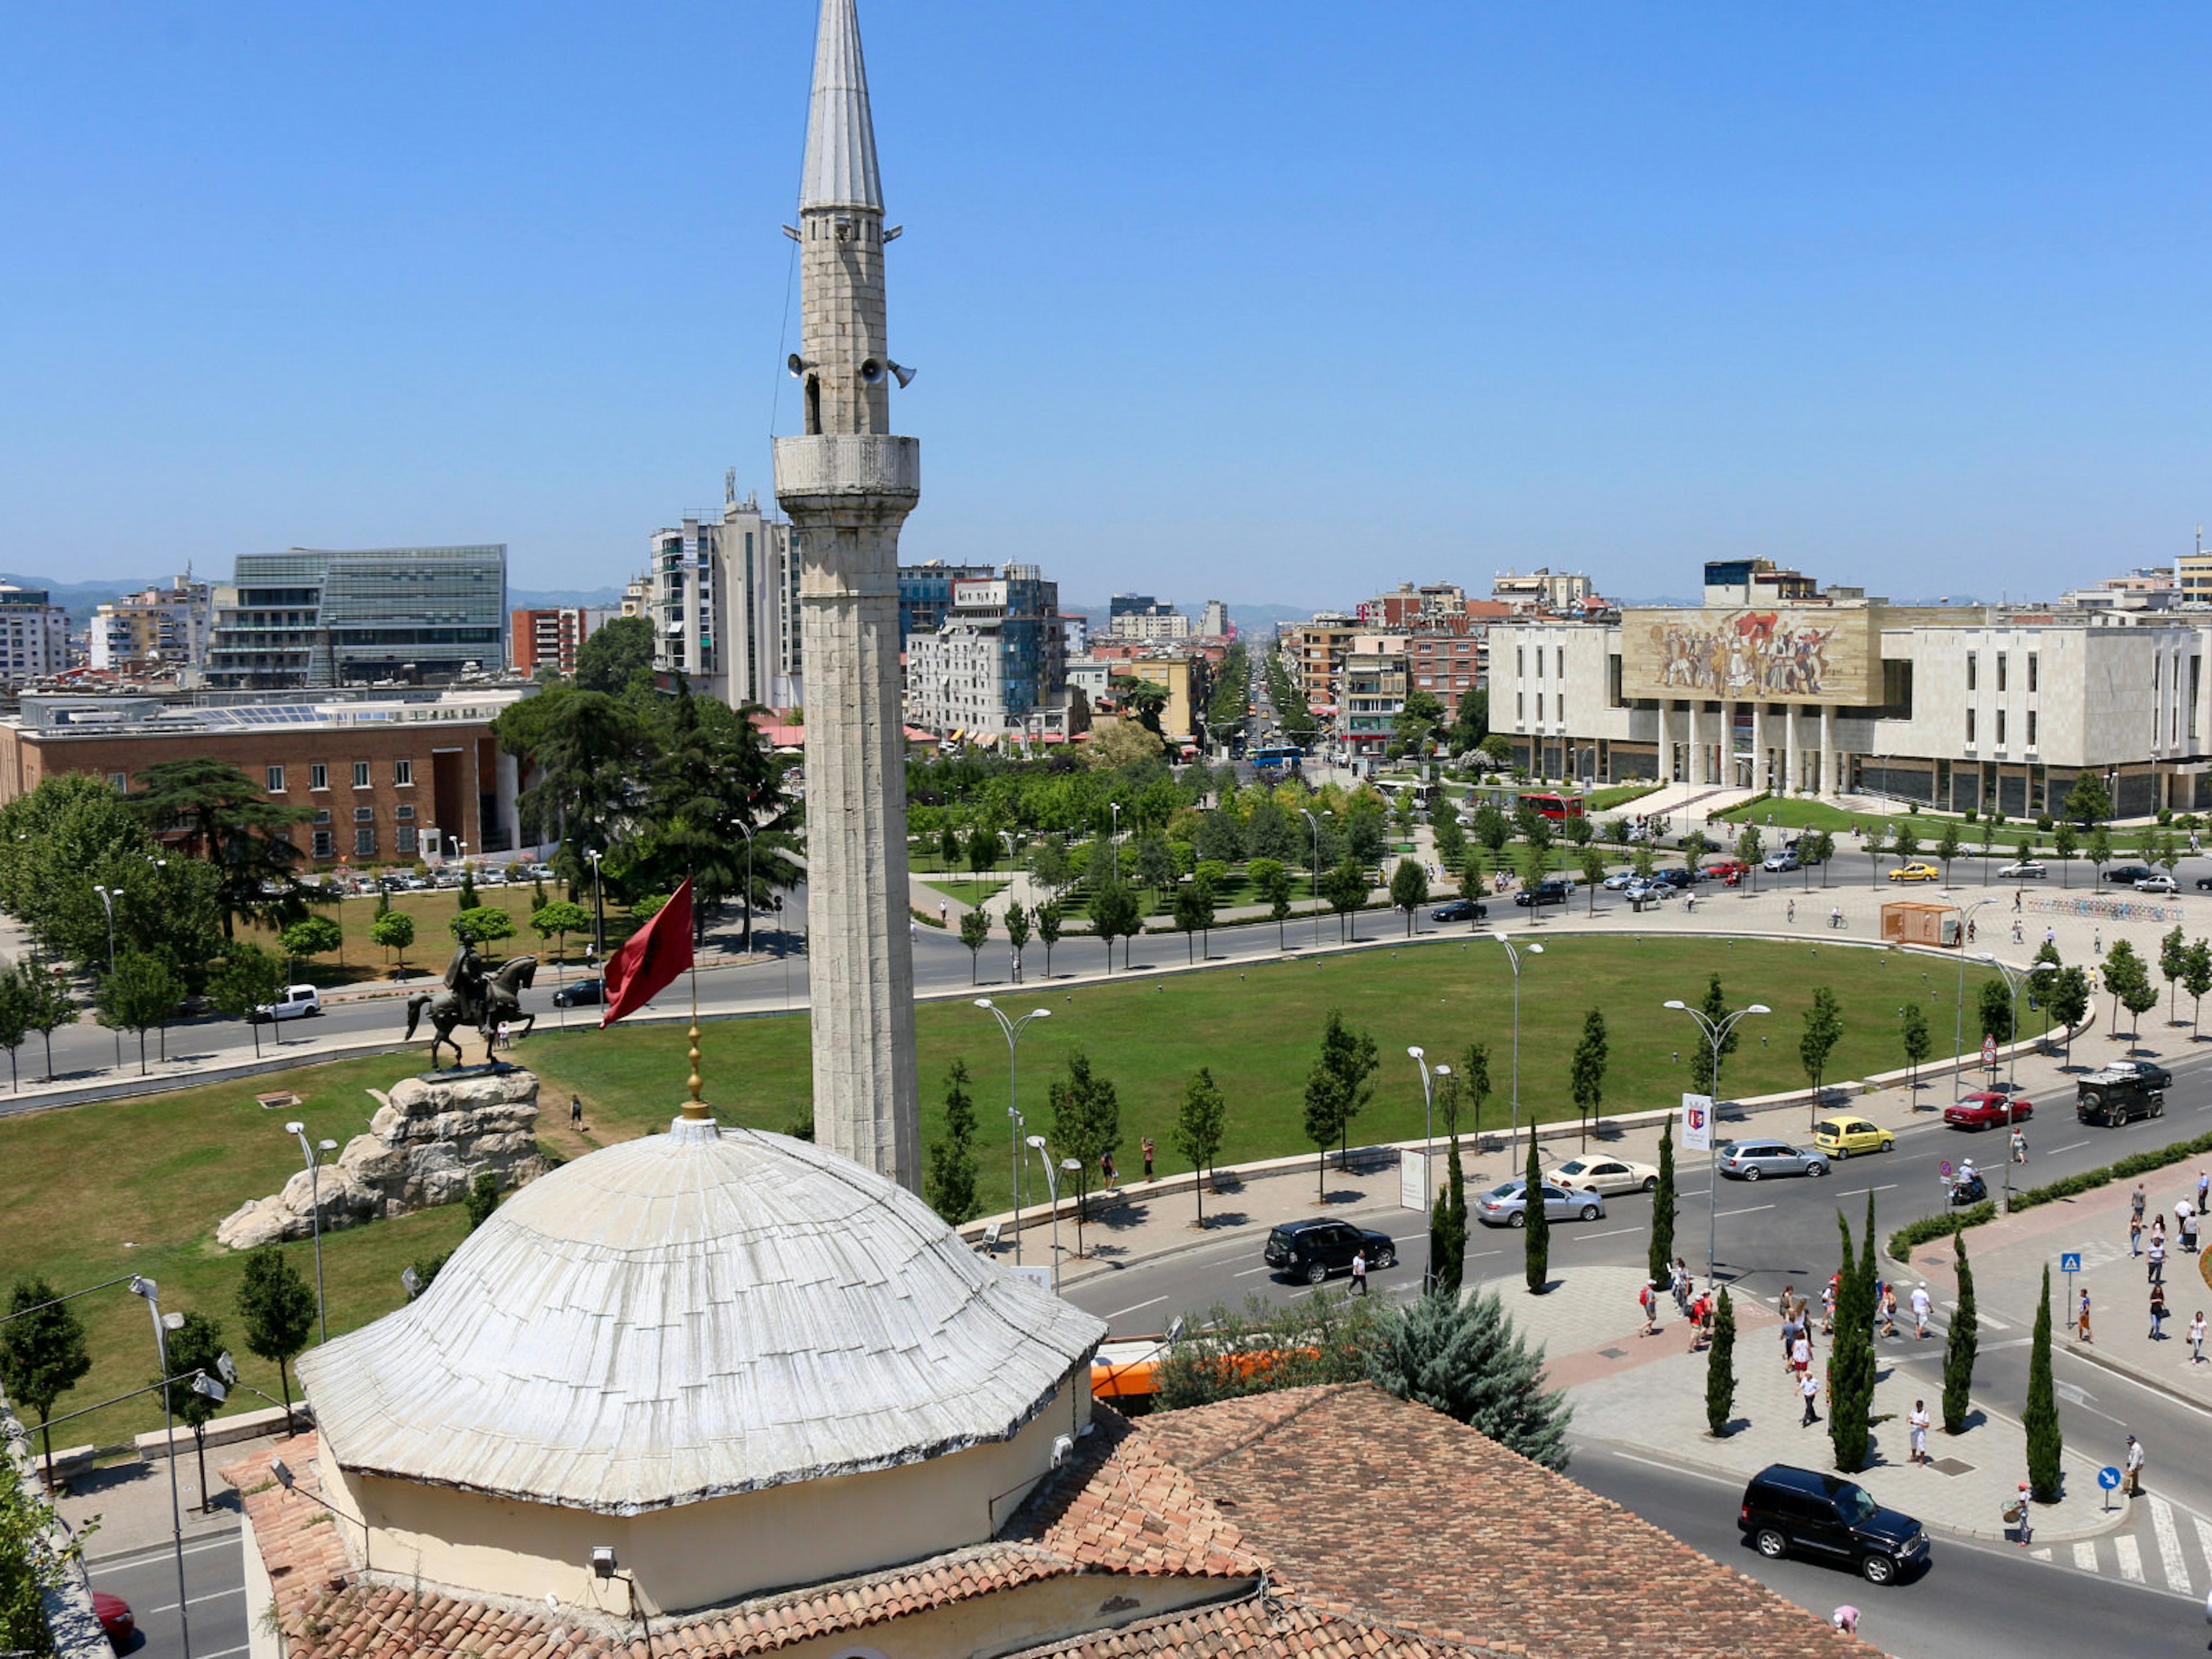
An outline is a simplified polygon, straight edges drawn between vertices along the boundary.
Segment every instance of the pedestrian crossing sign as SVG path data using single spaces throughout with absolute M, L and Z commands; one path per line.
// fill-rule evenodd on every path
M 2081 1272 L 2081 1255 L 2079 1251 L 2062 1253 L 2060 1259 L 2060 1271 L 2064 1273 L 2074 1274 Z

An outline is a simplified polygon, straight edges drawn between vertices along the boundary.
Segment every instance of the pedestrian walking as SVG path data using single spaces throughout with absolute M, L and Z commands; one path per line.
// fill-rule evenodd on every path
M 2076 1315 L 2077 1340 L 2094 1346 L 2091 1322 L 2091 1299 L 2089 1291 L 2084 1286 L 2080 1294 Z
M 2055 946 L 2055 927 L 2047 925 L 2043 942 L 2047 945 Z
M 1823 1289 L 1822 1297 L 1823 1311 L 1821 1330 L 1823 1335 L 1833 1334 L 1833 1317 L 1837 1297 L 1837 1287 L 1833 1280 Z
M 1640 1334 L 1647 1336 L 1656 1334 L 1658 1329 L 1656 1313 L 1657 1299 L 1653 1281 L 1648 1279 L 1640 1283 L 1638 1301 L 1644 1320 L 1644 1328 Z
M 2212 1171 L 2201 1170 L 2197 1183 L 2196 1208 L 2201 1213 L 2212 1207 Z
M 1144 1167 L 1144 1179 L 1150 1182 L 1154 1177 L 1155 1143 L 1153 1139 L 1148 1135 L 1142 1139 L 1140 1147 Z
M 1101 1154 L 1100 1164 L 1103 1187 L 1111 1189 L 1118 1185 L 1118 1177 L 1111 1151 Z
M 1786 921 L 1789 925 L 1794 926 L 1795 917 L 1795 902 L 1793 898 L 1788 901 L 1786 907 Z
M 1976 923 L 1970 916 L 1966 925 L 1966 939 L 1969 944 L 1974 942 L 1976 936 Z
M 2003 1513 L 2003 1520 L 2017 1528 L 2017 1541 L 2022 1548 L 2029 1546 L 2032 1530 L 2031 1510 L 2032 1494 L 2030 1485 L 2027 1480 L 2018 1483 L 2015 1498 L 2006 1508 Z
M 1809 1426 L 1820 1420 L 1815 1409 L 1818 1388 L 1818 1382 L 1808 1370 L 1801 1376 L 1798 1386 L 1803 1402 L 1803 1414 L 1800 1426 Z
M 497 1046 L 501 1049 L 510 1049 L 513 1046 L 512 1026 L 510 1022 L 501 1021 L 497 1027 L 496 1034 Z
M 1686 1317 L 1689 1316 L 1692 1297 L 1693 1282 L 1684 1259 L 1677 1255 L 1672 1266 L 1671 1282 L 1674 1297 L 1679 1309 Z
M 580 1095 L 572 1094 L 569 1117 L 571 1129 L 580 1131 L 583 1128 L 583 1109 Z
M 2130 1197 L 2131 1213 L 2138 1221 L 2146 1214 L 2147 1197 L 2143 1184 L 2139 1181 Z
M 1793 1346 L 1790 1361 L 1791 1370 L 1800 1376 L 1808 1373 L 1812 1364 L 1812 1352 L 1809 1339 L 1802 1334 Z
M 2027 1145 L 2024 1128 L 2015 1125 L 2011 1131 L 2010 1142 L 2010 1155 L 2012 1163 L 2024 1165 L 2028 1163 Z
M 1915 1405 L 1908 1418 L 1911 1447 L 1911 1462 L 1924 1464 L 1930 1461 L 1927 1450 L 1927 1436 L 1931 1419 L 1923 1400 L 1916 1400 Z
M 2144 1449 L 2136 1437 L 2130 1434 L 2126 1437 L 2126 1449 L 2124 1462 L 2126 1481 L 2126 1495 L 2131 1498 L 2140 1495 L 2142 1474 L 2146 1460 Z
M 2016 918 L 2011 926 L 2011 942 L 2016 945 L 2022 944 L 2024 939 L 2023 923 Z
M 946 902 L 941 901 L 939 905 L 940 926 L 946 925 L 949 920 L 949 905 Z
M 2148 1283 L 2155 1285 L 2162 1284 L 2166 1252 L 2166 1247 L 2162 1231 L 2154 1229 L 2147 1251 Z
M 1929 1322 L 1932 1304 L 1926 1284 L 1923 1283 L 1917 1285 L 1911 1295 L 1911 1304 L 1916 1322 L 1917 1338 L 1924 1340 L 1929 1336 Z
M 2199 1217 L 2193 1212 L 2182 1218 L 2179 1230 L 2181 1247 L 2185 1253 L 2196 1254 L 2199 1249 Z
M 1895 1287 L 1891 1285 L 1885 1288 L 1881 1304 L 1883 1323 L 1881 1334 L 1886 1337 L 1894 1338 L 1897 1334 L 1898 1304 Z
M 2101 957 L 2104 953 L 2100 928 L 2093 931 L 2093 955 Z
M 2023 891 L 2017 887 L 2013 896 L 2012 911 L 2016 915 L 2021 913 L 2023 907 Z
M 2142 1253 L 2142 1221 L 2139 1213 L 2130 1217 L 2129 1226 L 2130 1243 L 2131 1257 L 2139 1257 Z
M 1352 1293 L 1364 1297 L 1367 1294 L 1367 1261 L 1364 1247 L 1356 1252 L 1352 1263 L 1352 1277 L 1351 1280 Z
M 2150 1330 L 2149 1340 L 2158 1341 L 2165 1340 L 2162 1325 L 2168 1313 L 2162 1285 L 2151 1286 L 2149 1297 Z
M 2199 1310 L 2194 1316 L 2188 1328 L 2188 1338 L 2192 1352 L 2192 1364 L 2203 1363 L 2203 1345 L 2206 1331 L 2206 1320 L 2203 1310 Z

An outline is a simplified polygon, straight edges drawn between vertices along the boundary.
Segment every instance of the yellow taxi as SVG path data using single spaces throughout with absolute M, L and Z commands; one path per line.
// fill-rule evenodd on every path
M 1941 880 L 1941 872 L 1936 866 L 1924 862 L 1913 862 L 1888 872 L 1887 879 L 1892 882 L 1933 882 Z
M 1839 1160 L 1856 1154 L 1892 1152 L 1895 1146 L 1894 1134 L 1868 1121 L 1851 1117 L 1839 1117 L 1817 1122 L 1814 1134 L 1817 1150 Z

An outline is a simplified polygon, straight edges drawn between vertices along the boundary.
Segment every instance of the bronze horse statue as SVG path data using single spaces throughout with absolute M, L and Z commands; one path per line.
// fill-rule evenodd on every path
M 519 993 L 532 987 L 538 958 L 529 953 L 511 957 L 493 972 L 434 993 L 419 992 L 407 999 L 407 1037 L 411 1040 L 426 1010 L 434 1030 L 429 1055 L 434 1067 L 441 1045 L 453 1048 L 456 1067 L 465 1061 L 461 1045 L 452 1034 L 465 1024 L 471 1025 L 486 1042 L 485 1064 L 493 1064 L 493 1047 L 501 1024 L 507 1024 L 514 1035 L 526 1034 L 534 1024 L 535 1015 L 521 1011 Z M 481 986 L 481 997 L 474 994 L 476 986 Z

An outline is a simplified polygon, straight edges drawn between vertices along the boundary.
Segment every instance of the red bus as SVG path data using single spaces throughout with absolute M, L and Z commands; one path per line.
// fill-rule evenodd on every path
M 1571 818 L 1581 818 L 1584 814 L 1583 803 L 1580 797 L 1568 797 L 1549 793 L 1522 793 L 1517 796 L 1517 804 L 1554 823 L 1560 823 Z

